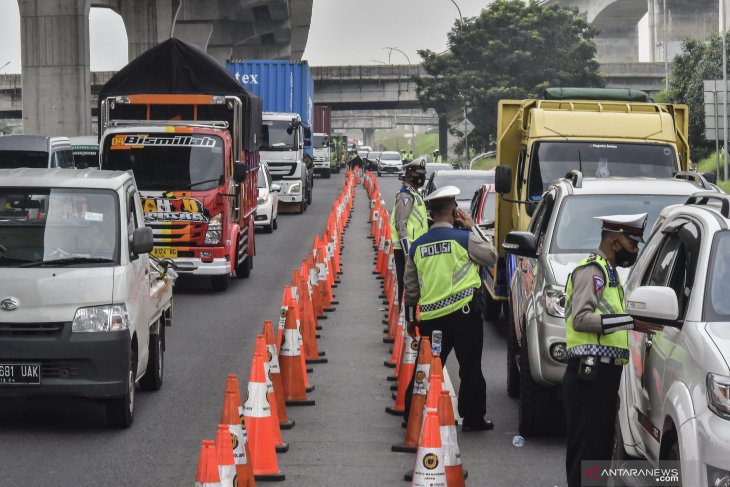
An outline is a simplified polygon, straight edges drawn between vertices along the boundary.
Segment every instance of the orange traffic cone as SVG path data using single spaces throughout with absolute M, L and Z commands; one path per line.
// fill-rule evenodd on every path
M 399 367 L 398 378 L 398 386 L 394 406 L 385 408 L 387 413 L 398 416 L 403 416 L 405 409 L 405 398 L 408 385 L 414 371 L 418 354 L 418 340 L 411 337 L 406 333 L 403 339 L 403 349 L 401 363 Z
M 301 337 L 297 325 L 297 319 L 298 311 L 296 305 L 292 305 L 287 313 L 286 322 L 279 357 L 279 361 L 286 405 L 314 405 L 315 401 L 307 398 L 305 365 L 301 353 Z
M 265 337 L 264 335 L 257 335 L 255 349 L 255 353 L 259 353 L 264 359 L 262 364 L 267 387 L 267 397 L 271 410 L 271 419 L 272 428 L 276 442 L 276 449 L 277 453 L 283 453 L 288 451 L 289 447 L 288 443 L 284 442 L 282 436 L 279 424 L 279 419 L 273 383 L 270 376 L 269 361 Z
M 437 411 L 433 409 L 429 409 L 426 414 L 423 427 L 423 433 L 421 436 L 416 457 L 415 465 L 412 482 L 412 487 L 447 487 L 446 478 L 440 434 L 438 415 Z
M 238 487 L 254 487 L 255 483 L 248 444 L 243 413 L 238 390 L 238 383 L 235 375 L 231 374 L 228 378 L 223 408 L 221 415 L 221 424 L 226 424 L 228 427 L 233 447 L 233 455 L 236 472 Z
M 300 314 L 299 297 L 300 295 L 295 288 L 291 288 L 292 295 L 289 308 L 287 313 L 292 315 L 293 319 L 296 324 L 297 334 L 299 338 L 300 353 L 299 358 L 301 362 L 301 367 L 304 372 L 303 378 L 305 386 L 305 391 L 308 393 L 314 391 L 315 387 L 310 385 L 307 374 L 308 372 L 312 372 L 312 369 L 307 368 L 306 364 L 303 333 L 305 334 L 313 341 L 316 346 L 316 332 L 312 330 L 310 325 L 305 322 L 303 327 Z M 308 293 L 305 289 L 304 294 Z M 311 338 L 313 334 L 315 338 Z
M 267 345 L 267 357 L 269 360 L 269 372 L 273 386 L 280 428 L 284 430 L 290 429 L 295 425 L 295 421 L 288 418 L 284 398 L 283 388 L 277 350 L 274 341 L 273 326 L 271 320 L 265 320 L 263 331 Z
M 426 400 L 426 396 L 428 389 L 428 381 L 432 358 L 430 339 L 426 336 L 421 336 L 420 341 L 418 359 L 414 374 L 414 385 L 411 397 L 411 403 L 407 423 L 406 433 L 404 443 L 392 446 L 391 450 L 395 452 L 406 452 L 415 453 L 417 449 L 423 420 L 423 412 Z
M 454 419 L 454 415 L 449 391 L 444 389 L 441 392 L 439 399 L 438 413 L 440 428 L 446 478 L 448 487 L 464 487 L 467 475 L 462 466 L 460 451 L 457 439 L 457 432 Z
M 220 476 L 218 468 L 215 445 L 214 440 L 203 440 L 200 452 L 198 466 L 196 476 L 196 487 L 221 487 Z
M 235 441 L 236 436 L 231 434 L 229 430 L 229 426 L 225 424 L 219 424 L 216 437 L 216 445 L 217 463 L 219 472 L 220 480 L 222 487 L 238 487 L 238 483 L 236 477 L 236 467 L 234 462 L 233 443 Z
M 271 410 L 267 397 L 266 379 L 264 375 L 263 358 L 260 353 L 254 353 L 248 386 L 248 393 L 244 408 L 244 414 L 250 445 L 251 457 L 255 480 L 284 480 L 285 476 L 278 466 L 275 449 L 276 439 L 273 432 Z

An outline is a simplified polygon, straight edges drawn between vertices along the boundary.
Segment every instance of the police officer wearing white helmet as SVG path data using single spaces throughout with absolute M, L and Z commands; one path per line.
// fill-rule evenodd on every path
M 455 198 L 461 191 L 455 186 L 445 186 L 430 194 L 425 199 L 434 222 L 430 230 L 412 243 L 406 265 L 404 280 L 405 289 L 404 302 L 409 335 L 414 336 L 417 325 L 422 336 L 431 336 L 434 330 L 442 331 L 442 344 L 441 361 L 445 363 L 451 350 L 455 350 L 461 382 L 458 400 L 458 412 L 464 419 L 462 430 L 466 432 L 493 429 L 492 421 L 485 421 L 486 407 L 486 385 L 481 368 L 481 358 L 483 342 L 483 326 L 476 296 L 482 283 L 478 271 L 478 264 L 490 266 L 497 261 L 497 253 L 490 240 L 473 221 L 467 213 L 459 209 Z M 420 323 L 416 318 L 416 307 L 420 303 Z
M 390 213 L 391 235 L 393 242 L 394 257 L 398 287 L 399 304 L 402 303 L 402 297 L 404 288 L 403 279 L 406 257 L 412 243 L 428 230 L 428 224 L 425 203 L 418 189 L 424 185 L 426 173 L 425 168 L 426 158 L 419 158 L 409 163 L 404 166 L 405 175 L 403 185 L 395 197 L 393 208 Z

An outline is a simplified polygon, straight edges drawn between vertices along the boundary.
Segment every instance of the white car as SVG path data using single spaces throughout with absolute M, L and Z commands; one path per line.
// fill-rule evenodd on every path
M 377 173 L 379 177 L 384 173 L 399 174 L 403 169 L 402 159 L 400 153 L 395 151 L 385 151 L 380 154 L 377 163 Z
M 660 460 L 680 460 L 682 484 L 686 486 L 730 486 L 730 195 L 704 192 L 694 194 L 684 205 L 670 206 L 662 212 L 626 283 L 627 312 L 640 319 L 667 325 L 652 337 L 634 332 L 629 333 L 631 358 L 622 375 L 614 457 L 619 460 L 627 455 L 646 458 L 652 462 Z
M 260 164 L 258 174 L 258 187 L 257 212 L 254 221 L 256 227 L 263 227 L 265 233 L 272 233 L 274 229 L 278 228 L 277 220 L 278 214 L 278 194 L 281 188 L 278 184 L 273 183 L 267 164 Z

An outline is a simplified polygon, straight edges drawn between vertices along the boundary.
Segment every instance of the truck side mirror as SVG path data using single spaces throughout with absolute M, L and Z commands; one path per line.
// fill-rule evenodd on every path
M 138 255 L 148 253 L 152 250 L 154 246 L 153 233 L 152 229 L 148 227 L 142 227 L 134 230 L 132 237 L 131 251 L 134 255 Z
M 530 232 L 520 231 L 513 231 L 508 233 L 503 244 L 503 248 L 510 253 L 524 257 L 532 258 L 536 257 L 537 249 L 537 239 L 535 235 Z
M 305 138 L 304 141 L 304 146 L 311 146 L 312 142 L 311 143 L 311 138 Z
M 511 168 L 505 165 L 498 165 L 495 170 L 495 188 L 497 193 L 502 194 L 506 194 L 511 193 L 512 189 L 512 175 Z
M 305 139 L 310 139 L 312 135 L 311 128 L 306 126 L 304 126 L 303 129 L 303 134 Z
M 235 162 L 233 170 L 233 178 L 236 183 L 240 184 L 243 182 L 248 171 L 248 169 L 246 165 L 240 162 Z

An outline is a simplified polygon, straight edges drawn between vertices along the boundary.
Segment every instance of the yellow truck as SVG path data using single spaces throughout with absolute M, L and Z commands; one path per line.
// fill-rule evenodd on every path
M 563 177 L 572 170 L 580 170 L 585 177 L 632 177 L 671 178 L 676 172 L 688 170 L 689 164 L 688 125 L 688 106 L 654 103 L 648 95 L 636 90 L 584 88 L 558 88 L 546 90 L 542 99 L 501 100 L 498 105 L 496 190 L 501 196 L 497 199 L 494 238 L 500 256 L 496 265 L 481 271 L 485 286 L 485 314 L 488 319 L 496 319 L 509 295 L 509 286 L 515 261 L 502 245 L 507 234 L 513 230 L 527 230 L 531 216 L 543 193 L 552 181 Z

